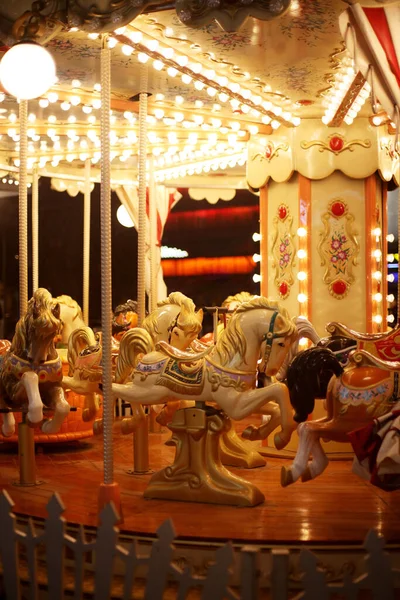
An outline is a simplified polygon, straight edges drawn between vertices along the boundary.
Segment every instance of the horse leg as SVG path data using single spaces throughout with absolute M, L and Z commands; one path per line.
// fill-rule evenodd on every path
M 283 466 L 281 470 L 281 485 L 285 487 L 297 481 L 307 469 L 309 456 L 315 440 L 309 428 L 307 422 L 299 424 L 298 428 L 299 442 L 297 452 L 294 461 L 290 467 Z
M 290 404 L 289 394 L 287 386 L 281 383 L 275 382 L 266 387 L 257 389 L 253 389 L 241 392 L 224 388 L 220 388 L 216 391 L 212 393 L 213 400 L 216 401 L 229 417 L 235 420 L 240 420 L 249 415 L 260 410 L 260 408 L 272 401 L 274 401 L 279 405 L 281 417 L 281 430 L 275 434 L 274 439 L 275 446 L 279 450 L 285 447 L 290 440 L 292 433 L 297 427 L 297 423 L 294 421 L 292 408 Z
M 15 432 L 15 420 L 14 416 L 12 412 L 3 413 L 3 421 L 1 429 L 3 437 L 11 437 Z M 4 409 L 8 408 L 2 397 L 0 395 L 0 408 Z
M 267 438 L 281 423 L 281 415 L 279 405 L 274 402 L 270 402 L 260 409 L 261 414 L 270 417 L 259 427 L 250 424 L 242 433 L 242 438 L 253 441 Z
M 28 408 L 27 417 L 30 423 L 40 423 L 43 419 L 43 405 L 39 390 L 39 383 L 37 374 L 31 370 L 23 373 L 20 382 L 20 386 L 17 390 L 15 395 L 22 398 L 25 396 L 28 400 Z
M 91 421 L 96 415 L 99 409 L 99 405 L 98 394 L 93 392 L 85 395 L 84 408 L 82 414 L 82 420 L 85 422 Z
M 60 385 L 56 385 L 47 392 L 50 397 L 50 407 L 54 409 L 54 413 L 53 418 L 45 421 L 41 428 L 44 433 L 49 434 L 54 434 L 59 431 L 63 422 L 67 416 L 71 408 L 65 398 L 63 389 Z
M 312 447 L 312 460 L 308 464 L 306 469 L 302 475 L 302 481 L 305 482 L 313 479 L 319 476 L 325 470 L 329 463 L 329 461 L 321 445 L 319 437 L 316 437 L 314 443 Z

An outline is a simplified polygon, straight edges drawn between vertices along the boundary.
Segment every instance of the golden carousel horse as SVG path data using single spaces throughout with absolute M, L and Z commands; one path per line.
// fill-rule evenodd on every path
M 295 358 L 289 368 L 287 381 L 290 393 L 290 400 L 296 412 L 294 418 L 300 424 L 298 428 L 299 444 L 295 459 L 289 467 L 282 467 L 281 484 L 286 486 L 295 482 L 301 477 L 303 482 L 314 479 L 324 471 L 329 462 L 319 440 L 342 442 L 349 442 L 355 431 L 366 428 L 386 414 L 391 412 L 399 398 L 399 381 L 400 361 L 383 360 L 364 350 L 356 350 L 350 354 L 349 363 L 344 369 L 331 351 L 324 348 L 311 348 Z M 313 411 L 315 398 L 326 398 L 327 416 L 323 419 L 307 421 L 308 415 Z M 380 341 L 378 337 L 373 341 Z
M 27 420 L 34 425 L 42 422 L 41 430 L 46 434 L 57 433 L 71 408 L 65 398 L 61 383 L 63 375 L 61 361 L 55 348 L 54 338 L 61 330 L 60 305 L 54 302 L 50 292 L 40 287 L 29 301 L 26 314 L 18 322 L 10 348 L 1 356 L 0 371 L 0 408 L 23 409 L 27 406 Z M 15 433 L 15 421 L 13 412 L 3 414 L 2 434 L 7 438 Z M 43 422 L 43 405 L 55 411 L 52 418 Z
M 134 405 L 155 405 L 190 398 L 197 402 L 215 402 L 231 419 L 240 420 L 255 412 L 272 400 L 278 403 L 281 415 L 281 431 L 275 435 L 275 445 L 279 450 L 288 443 L 296 425 L 293 420 L 287 386 L 281 383 L 271 381 L 263 388 L 255 389 L 257 366 L 269 378 L 277 374 L 293 341 L 297 336 L 296 327 L 284 309 L 260 296 L 240 305 L 229 321 L 227 326 L 214 347 L 203 347 L 196 353 L 181 350 L 164 341 L 159 341 L 154 352 L 154 343 L 150 335 L 143 329 L 132 329 L 129 333 L 133 347 L 135 334 L 138 341 L 147 352 L 133 368 L 130 383 L 112 383 L 113 394 Z M 129 364 L 125 354 L 125 337 L 121 340 L 120 355 L 117 361 L 117 371 L 120 359 Z

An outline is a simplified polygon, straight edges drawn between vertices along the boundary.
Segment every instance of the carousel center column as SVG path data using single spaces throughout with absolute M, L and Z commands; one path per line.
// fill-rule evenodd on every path
M 251 188 L 260 190 L 261 275 L 261 294 L 280 301 L 293 317 L 301 315 L 310 320 L 320 337 L 327 336 L 326 325 L 333 321 L 337 321 L 359 332 L 379 333 L 387 330 L 386 204 L 388 182 L 393 179 L 396 185 L 400 180 L 399 157 L 393 150 L 395 141 L 385 124 L 376 128 L 368 118 L 357 118 L 351 126 L 329 127 L 316 119 L 302 119 L 300 126 L 290 129 L 282 127 L 271 135 L 252 137 L 248 147 L 247 180 Z M 300 348 L 304 349 L 309 341 L 303 339 Z

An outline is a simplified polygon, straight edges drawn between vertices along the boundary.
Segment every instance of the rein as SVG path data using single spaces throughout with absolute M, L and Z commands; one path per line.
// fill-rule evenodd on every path
M 268 332 L 262 336 L 261 343 L 266 342 L 264 352 L 264 359 L 263 357 L 264 366 L 263 370 L 258 372 L 265 373 L 266 367 L 271 353 L 273 341 L 277 338 L 282 337 L 282 333 L 275 333 L 273 332 L 277 315 L 279 314 L 278 311 L 274 311 L 271 318 Z

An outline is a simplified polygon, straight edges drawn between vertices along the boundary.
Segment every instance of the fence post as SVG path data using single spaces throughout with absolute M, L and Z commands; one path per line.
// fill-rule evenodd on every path
M 18 573 L 19 571 L 19 561 L 16 534 L 15 517 L 12 511 L 14 504 L 7 492 L 3 490 L 0 497 L 0 556 L 3 568 L 4 587 L 6 594 L 6 598 L 20 600 L 20 586 Z
M 302 600 L 329 600 L 330 594 L 328 587 L 327 587 L 325 574 L 318 566 L 317 558 L 308 550 L 302 550 L 300 554 L 300 567 L 303 572 L 302 579 L 304 590 L 304 595 L 302 596 Z
M 289 550 L 285 549 L 275 548 L 271 550 L 271 556 L 272 560 L 270 582 L 271 580 L 271 596 L 272 600 L 287 600 L 288 596 L 289 559 Z
M 394 600 L 393 578 L 389 555 L 384 551 L 385 541 L 375 530 L 370 530 L 367 535 L 364 543 L 364 547 L 368 552 L 365 561 L 367 569 L 369 586 L 372 592 L 372 596 L 374 600 Z
M 258 582 L 257 563 L 258 549 L 253 546 L 244 546 L 241 550 L 241 600 L 256 600 L 258 596 Z
M 100 513 L 100 519 L 101 523 L 98 529 L 95 545 L 95 600 L 109 600 L 111 593 L 111 588 L 113 576 L 113 565 L 119 531 L 114 525 L 120 520 L 113 504 L 109 502 Z
M 45 523 L 44 539 L 46 550 L 46 557 L 48 581 L 48 596 L 53 600 L 63 599 L 64 579 L 64 543 L 65 521 L 61 515 L 66 510 L 59 495 L 55 492 L 47 505 L 48 516 Z
M 159 539 L 153 543 L 149 560 L 149 568 L 147 578 L 144 600 L 162 600 L 163 594 L 171 567 L 171 562 L 173 551 L 172 543 L 176 536 L 172 522 L 169 518 L 158 528 L 157 533 Z
M 229 582 L 230 573 L 229 568 L 232 564 L 233 560 L 233 549 L 231 543 L 227 543 L 216 551 L 216 560 L 215 564 L 209 567 L 201 596 L 201 600 L 222 600 L 227 597 L 227 593 Z
M 36 552 L 36 534 L 35 530 L 34 525 L 31 518 L 29 518 L 27 527 L 27 531 L 25 541 L 26 548 L 28 569 L 29 579 L 29 596 L 30 600 L 37 600 L 37 575 Z

